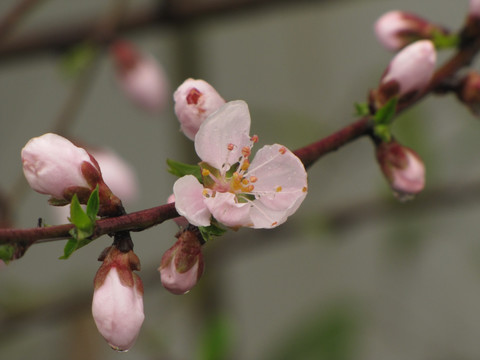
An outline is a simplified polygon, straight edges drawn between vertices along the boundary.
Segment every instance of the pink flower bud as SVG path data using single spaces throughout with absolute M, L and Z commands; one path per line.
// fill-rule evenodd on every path
M 174 94 L 175 108 L 175 112 L 181 125 L 181 130 L 189 139 L 194 140 L 195 136 L 204 120 L 211 114 L 220 108 L 226 102 L 212 86 L 203 80 L 196 80 L 189 78 L 183 84 L 178 87 Z
M 159 269 L 162 285 L 171 292 L 178 295 L 186 293 L 193 288 L 202 274 L 204 265 L 199 238 L 200 235 L 191 230 L 184 230 L 178 237 L 177 242 L 168 250 L 164 254 L 161 260 L 161 264 Z
M 95 287 L 92 305 L 92 313 L 98 330 L 112 348 L 118 351 L 128 351 L 134 344 L 144 320 L 143 301 L 143 285 L 141 279 L 131 271 L 139 269 L 139 261 L 135 254 L 131 251 L 127 253 L 123 253 L 111 246 L 102 265 L 99 269 L 95 277 L 94 283 Z
M 469 5 L 469 16 L 476 18 L 480 18 L 480 0 L 470 0 Z
M 394 141 L 387 143 L 382 143 L 377 146 L 376 153 L 377 158 L 383 173 L 389 182 L 393 190 L 401 199 L 405 199 L 418 193 L 424 188 L 425 182 L 425 168 L 423 163 L 419 156 L 412 150 L 399 144 Z
M 422 18 L 414 14 L 401 11 L 390 11 L 379 18 L 375 24 L 375 32 L 378 39 L 387 49 L 394 51 L 398 50 L 415 41 L 422 39 L 432 39 L 435 33 L 448 34 L 447 30 L 439 26 L 437 26 Z
M 428 40 L 421 40 L 407 46 L 394 57 L 380 80 L 379 88 L 373 92 L 374 100 L 377 108 L 383 105 L 390 99 L 395 96 L 399 97 L 400 101 L 409 99 L 416 96 L 419 93 L 429 84 L 435 69 L 436 57 L 436 52 L 433 43 Z
M 187 219 L 185 217 L 181 216 L 180 216 L 173 219 L 176 224 L 180 227 L 185 228 L 187 227 L 189 223 Z M 175 202 L 175 195 L 173 194 L 171 194 L 167 200 L 167 203 L 171 203 Z
M 29 141 L 22 150 L 21 153 L 24 174 L 28 182 L 33 189 L 39 193 L 51 195 L 54 199 L 61 200 L 70 200 L 72 193 L 82 192 L 89 193 L 101 179 L 101 175 L 97 162 L 83 149 L 76 146 L 68 140 L 56 134 L 48 133 L 38 137 L 34 138 Z
M 163 109 L 167 102 L 169 90 L 166 76 L 161 66 L 152 58 L 143 54 L 139 53 L 131 43 L 124 41 L 118 41 L 112 45 L 111 50 L 116 66 L 118 82 L 127 97 L 131 99 L 134 103 L 148 111 L 157 112 Z

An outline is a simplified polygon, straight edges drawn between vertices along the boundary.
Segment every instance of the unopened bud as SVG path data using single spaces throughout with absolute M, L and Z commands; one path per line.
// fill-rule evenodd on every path
M 435 25 L 424 19 L 414 14 L 401 11 L 390 11 L 381 16 L 375 23 L 375 32 L 378 39 L 382 44 L 385 47 L 390 50 L 395 51 L 399 50 L 409 44 L 422 39 L 433 39 L 436 34 L 448 35 L 448 30 L 440 26 Z
M 127 97 L 131 99 L 134 103 L 148 111 L 157 112 L 161 110 L 165 107 L 168 97 L 168 82 L 165 74 L 160 64 L 151 57 L 141 53 L 130 43 L 126 41 L 116 41 L 111 48 L 111 52 L 116 66 L 118 82 Z
M 425 183 L 425 168 L 423 163 L 419 156 L 412 150 L 399 144 L 393 140 L 388 143 L 380 143 L 376 149 L 376 157 L 383 173 L 396 195 L 401 199 L 407 199 L 423 190 Z
M 184 81 L 174 93 L 175 108 L 175 112 L 180 123 L 182 132 L 190 139 L 194 140 L 195 136 L 204 120 L 211 114 L 225 104 L 225 101 L 211 85 L 203 80 L 195 80 L 190 78 Z
M 131 251 L 124 253 L 114 247 L 106 248 L 106 256 L 94 279 L 94 292 L 92 304 L 92 313 L 98 330 L 112 348 L 118 351 L 128 351 L 134 344 L 144 320 L 143 301 L 143 285 L 140 277 L 132 271 L 139 270 L 140 264 L 137 256 Z
M 456 90 L 456 94 L 459 100 L 463 102 L 471 111 L 474 115 L 479 116 L 480 114 L 480 74 L 474 71 L 471 71 L 462 79 L 458 87 Z
M 29 141 L 22 150 L 21 153 L 24 174 L 30 186 L 39 193 L 51 195 L 53 199 L 70 201 L 73 193 L 82 194 L 89 194 L 94 187 L 101 181 L 101 173 L 97 163 L 84 149 L 76 146 L 68 140 L 56 134 L 48 133 L 38 137 L 34 138 Z
M 162 285 L 171 292 L 178 295 L 186 293 L 194 287 L 201 276 L 203 272 L 204 265 L 198 231 L 193 231 L 188 229 L 181 232 L 176 243 L 168 250 L 164 254 L 161 260 L 161 264 L 159 269 Z
M 409 45 L 399 52 L 391 61 L 385 72 L 381 78 L 379 86 L 377 90 L 372 91 L 371 96 L 374 103 L 374 107 L 378 109 L 395 96 L 399 98 L 399 102 L 406 101 L 418 95 L 429 83 L 435 70 L 436 56 L 436 52 L 433 43 L 429 40 L 421 40 Z
M 470 0 L 469 5 L 469 16 L 480 19 L 480 0 Z

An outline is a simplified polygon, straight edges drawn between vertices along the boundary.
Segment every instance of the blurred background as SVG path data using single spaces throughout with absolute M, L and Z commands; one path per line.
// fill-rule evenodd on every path
M 32 246 L 23 257 L 0 271 L 0 359 L 23 359 L 254 360 L 312 359 L 345 360 L 479 360 L 480 312 L 480 168 L 478 162 L 480 123 L 451 96 L 429 98 L 400 116 L 393 127 L 397 140 L 419 152 L 427 167 L 427 190 L 410 203 L 396 202 L 376 163 L 371 143 L 363 138 L 323 158 L 309 170 L 309 194 L 299 211 L 280 227 L 269 231 L 242 229 L 208 243 L 204 249 L 206 266 L 204 276 L 190 294 L 174 296 L 162 287 L 157 270 L 163 252 L 174 244 L 177 226 L 171 221 L 134 235 L 135 250 L 141 260 L 146 319 L 135 346 L 124 355 L 110 349 L 96 329 L 90 310 L 98 254 L 112 242 L 106 235 L 78 251 L 67 261 L 58 259 L 63 253 L 64 240 Z M 429 0 L 246 1 L 236 0 L 178 0 L 169 2 L 130 0 L 122 16 L 163 6 L 183 10 L 182 16 L 136 26 L 120 34 L 163 64 L 172 91 L 188 77 L 201 78 L 211 83 L 226 100 L 243 99 L 250 105 L 253 132 L 260 136 L 260 145 L 279 142 L 294 150 L 335 131 L 355 120 L 353 103 L 365 101 L 368 89 L 375 87 L 392 55 L 376 43 L 372 23 L 386 11 L 396 9 L 411 11 L 456 30 L 463 24 L 469 1 Z M 140 192 L 137 198 L 125 204 L 128 212 L 164 204 L 176 178 L 167 173 L 166 158 L 195 164 L 194 145 L 180 132 L 171 99 L 161 114 L 146 113 L 127 100 L 117 85 L 112 59 L 106 50 L 100 50 L 89 70 L 73 75 L 65 70 L 71 48 L 9 52 L 0 48 L 0 191 L 14 199 L 12 213 L 16 227 L 35 227 L 40 216 L 48 224 L 58 223 L 45 197 L 27 188 L 22 177 L 20 151 L 29 139 L 60 127 L 66 134 L 91 145 L 106 147 L 116 152 L 135 169 Z M 61 29 L 103 19 L 115 8 L 115 1 L 79 1 L 44 0 L 10 33 L 10 41 L 45 30 Z M 0 1 L 0 15 L 8 12 L 19 0 Z

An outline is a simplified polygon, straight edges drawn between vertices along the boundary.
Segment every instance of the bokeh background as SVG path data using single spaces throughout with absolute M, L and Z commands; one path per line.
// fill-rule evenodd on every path
M 23 258 L 0 270 L 0 359 L 48 359 L 277 360 L 286 359 L 365 360 L 472 360 L 480 358 L 480 212 L 479 121 L 452 97 L 430 97 L 400 116 L 393 127 L 397 139 L 419 153 L 427 165 L 427 189 L 412 202 L 402 203 L 395 201 L 375 161 L 371 143 L 363 138 L 322 159 L 309 170 L 309 195 L 298 212 L 284 226 L 268 231 L 240 229 L 205 245 L 206 271 L 198 285 L 188 295 L 174 296 L 162 288 L 157 270 L 163 252 L 173 244 L 176 226 L 172 221 L 134 235 L 135 249 L 142 262 L 141 276 L 145 284 L 145 322 L 135 346 L 126 355 L 113 352 L 97 332 L 90 311 L 93 278 L 100 263 L 95 259 L 112 240 L 105 236 L 74 254 L 69 261 L 59 260 L 64 241 L 41 244 L 31 247 Z M 173 90 L 187 77 L 204 78 L 228 100 L 243 99 L 251 106 L 252 132 L 260 135 L 260 145 L 279 142 L 294 150 L 327 135 L 355 120 L 353 102 L 365 100 L 368 89 L 374 87 L 392 55 L 378 44 L 373 33 L 373 22 L 384 12 L 394 9 L 410 10 L 453 29 L 459 29 L 465 17 L 469 1 L 431 0 L 327 0 L 323 1 L 280 1 L 242 11 L 221 13 L 196 20 L 153 25 L 122 34 L 163 64 Z M 113 149 L 135 168 L 141 192 L 137 201 L 127 204 L 127 212 L 164 204 L 176 179 L 166 171 L 165 158 L 192 163 L 196 161 L 193 144 L 180 133 L 171 102 L 161 115 L 146 114 L 126 100 L 117 86 L 111 59 L 106 51 L 100 57 L 89 89 L 71 118 L 67 133 L 88 143 Z M 17 227 L 35 227 L 40 216 L 49 225 L 56 219 L 46 204 L 46 197 L 22 188 L 20 150 L 30 138 L 52 130 L 76 82 L 64 73 L 61 52 L 39 52 L 32 55 L 0 58 L 0 190 L 15 196 L 14 215 Z M 102 17 L 113 2 L 92 0 L 74 1 L 48 0 L 39 5 L 12 34 Z M 0 14 L 7 12 L 17 1 L 0 1 Z M 128 8 L 150 6 L 152 1 L 131 0 Z M 215 0 L 191 0 L 191 6 Z

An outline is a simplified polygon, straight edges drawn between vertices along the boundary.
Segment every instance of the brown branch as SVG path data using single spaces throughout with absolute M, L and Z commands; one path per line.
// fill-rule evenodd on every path
M 29 11 L 30 11 L 36 6 L 43 0 L 24 0 L 17 3 L 5 16 L 0 19 L 0 42 L 3 42 L 23 19 Z
M 283 3 L 295 4 L 307 2 L 309 0 L 247 0 L 225 1 L 224 0 L 204 2 L 193 0 L 170 0 L 130 11 L 118 24 L 118 33 L 124 33 L 157 25 L 170 26 L 184 26 L 186 22 L 192 22 L 206 19 L 213 16 L 223 16 L 229 14 L 237 14 L 241 11 L 249 11 L 274 4 Z M 28 56 L 41 52 L 57 52 L 83 41 L 91 34 L 97 23 L 96 17 L 79 21 L 67 21 L 63 24 L 46 28 L 36 29 L 24 33 L 11 39 L 7 42 L 0 44 L 0 60 L 5 60 L 13 57 Z M 108 43 L 113 39 L 114 34 L 106 33 L 96 39 L 98 43 Z

